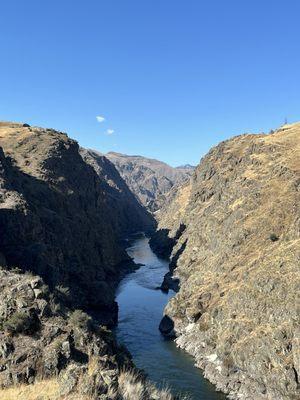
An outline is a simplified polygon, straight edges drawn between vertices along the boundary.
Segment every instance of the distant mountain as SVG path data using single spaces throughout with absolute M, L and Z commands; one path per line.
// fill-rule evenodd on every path
M 110 152 L 105 155 L 116 167 L 120 174 L 134 194 L 135 194 L 142 204 L 146 206 L 149 210 L 153 212 L 157 211 L 160 207 L 166 194 L 175 186 L 181 184 L 187 180 L 192 173 L 194 167 L 188 166 L 183 166 L 174 168 L 165 163 L 155 159 L 152 159 L 137 155 L 132 155 L 132 156 L 114 152 Z
M 192 165 L 188 164 L 184 164 L 184 165 L 177 166 L 176 169 L 179 170 L 193 171 L 196 167 Z

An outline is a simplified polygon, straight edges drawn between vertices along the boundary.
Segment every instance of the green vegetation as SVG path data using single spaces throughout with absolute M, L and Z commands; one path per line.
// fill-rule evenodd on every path
M 269 239 L 273 242 L 275 242 L 279 240 L 279 238 L 276 234 L 272 233 L 269 238 L 271 238 Z
M 37 317 L 24 312 L 15 312 L 5 321 L 4 321 L 2 325 L 3 329 L 13 335 L 22 333 L 25 334 L 32 334 L 37 330 L 38 326 L 38 321 Z

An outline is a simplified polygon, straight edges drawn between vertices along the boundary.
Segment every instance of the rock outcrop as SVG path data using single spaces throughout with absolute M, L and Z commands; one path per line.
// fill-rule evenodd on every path
M 196 169 L 190 185 L 183 186 L 166 210 L 161 210 L 158 236 L 152 240 L 152 247 L 157 247 L 160 241 L 160 252 L 172 250 L 173 275 L 180 279 L 180 290 L 169 302 L 164 313 L 174 324 L 177 345 L 194 356 L 197 366 L 203 369 L 205 376 L 232 399 L 263 400 L 288 400 L 300 398 L 300 349 L 299 345 L 300 319 L 300 124 L 285 126 L 271 134 L 241 135 L 221 143 L 211 150 Z
M 136 195 L 140 202 L 152 212 L 157 211 L 164 204 L 167 193 L 175 186 L 181 184 L 185 181 L 188 180 L 193 171 L 193 167 L 189 165 L 174 168 L 160 161 L 140 156 L 131 156 L 114 152 L 110 152 L 105 155 L 114 164 L 132 192 Z
M 126 349 L 117 344 L 111 332 L 106 327 L 99 324 L 87 314 L 79 310 L 71 310 L 61 302 L 59 290 L 53 293 L 40 277 L 17 270 L 8 270 L 0 269 L 0 399 L 16 400 L 43 399 L 56 400 L 60 399 L 69 400 L 79 399 L 84 400 L 175 400 L 168 390 L 158 390 L 141 372 L 136 370 Z
M 133 367 L 130 359 L 125 351 L 117 346 L 110 332 L 104 327 L 97 325 L 88 315 L 81 311 L 73 311 L 62 305 L 58 298 L 63 293 L 51 291 L 40 277 L 20 271 L 1 269 L 0 274 L 1 289 L 0 294 L 0 388 L 5 388 L 22 384 L 32 384 L 37 380 L 46 380 L 51 378 L 58 377 L 60 398 L 79 390 L 78 383 L 80 379 L 80 394 L 95 396 L 108 393 L 117 387 L 119 368 L 126 368 Z

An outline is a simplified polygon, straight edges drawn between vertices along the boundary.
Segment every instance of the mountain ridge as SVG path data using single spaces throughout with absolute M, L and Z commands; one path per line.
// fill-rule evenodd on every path
M 166 163 L 158 160 L 136 155 L 132 156 L 120 153 L 110 152 L 105 155 L 110 161 L 114 163 L 120 174 L 132 191 L 143 205 L 148 208 L 151 212 L 156 212 L 161 206 L 167 193 L 175 186 L 189 179 L 193 169 L 189 168 L 172 167 Z

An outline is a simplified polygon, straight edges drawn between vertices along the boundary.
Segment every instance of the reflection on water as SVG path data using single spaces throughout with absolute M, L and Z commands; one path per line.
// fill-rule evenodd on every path
M 168 263 L 158 258 L 151 250 L 148 243 L 148 239 L 141 235 L 127 250 L 128 254 L 138 263 L 144 264 L 139 270 L 126 276 L 119 285 L 117 296 L 117 301 L 119 305 L 119 322 L 116 332 L 118 340 L 126 345 L 133 357 L 135 364 L 146 372 L 151 380 L 159 384 L 167 384 L 172 390 L 174 394 L 179 393 L 190 394 L 192 399 L 199 400 L 220 400 L 226 397 L 216 392 L 211 384 L 202 377 L 200 370 L 194 367 L 193 359 L 181 350 L 177 349 L 174 343 L 163 338 L 158 330 L 158 326 L 168 299 L 175 293 L 164 294 L 159 290 L 155 290 L 161 283 L 165 274 L 168 270 Z

